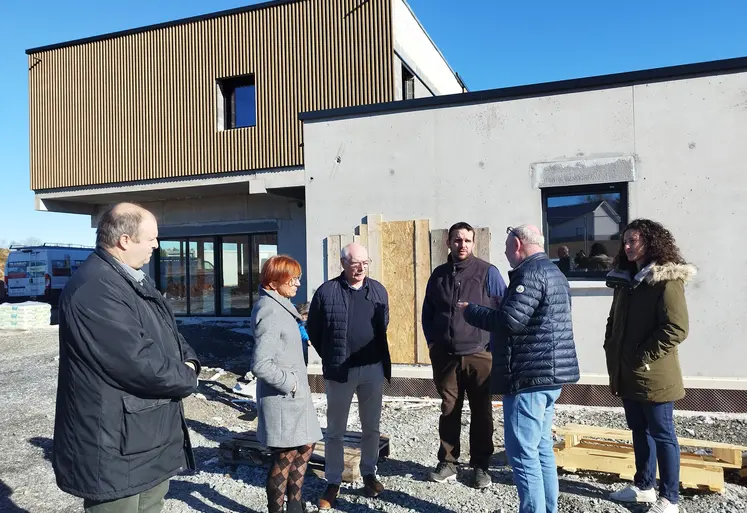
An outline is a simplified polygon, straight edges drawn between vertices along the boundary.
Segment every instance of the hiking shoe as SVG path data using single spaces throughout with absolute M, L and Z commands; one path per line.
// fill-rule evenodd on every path
M 661 497 L 654 504 L 648 512 L 649 513 L 680 513 L 679 505 L 670 503 L 668 499 Z
M 642 490 L 634 485 L 629 485 L 624 488 L 609 495 L 610 500 L 627 503 L 654 503 L 656 500 L 656 492 L 653 488 L 646 490 Z
M 364 487 L 364 492 L 366 496 L 371 498 L 376 497 L 384 491 L 385 489 L 382 483 L 373 475 L 367 475 L 363 477 Z
M 327 486 L 327 487 L 323 495 L 319 500 L 319 510 L 328 510 L 333 508 L 336 500 L 339 494 L 340 486 L 331 484 Z
M 434 471 L 429 474 L 430 480 L 441 483 L 451 481 L 456 481 L 457 472 L 455 464 L 448 462 L 440 462 L 436 467 Z
M 483 489 L 489 487 L 492 483 L 492 479 L 488 472 L 484 469 L 480 468 L 475 468 L 474 471 L 473 482 L 474 488 L 479 489 Z

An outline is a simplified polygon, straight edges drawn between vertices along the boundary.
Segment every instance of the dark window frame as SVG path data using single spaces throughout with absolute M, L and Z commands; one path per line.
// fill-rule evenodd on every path
M 406 66 L 402 63 L 402 99 L 404 100 L 415 99 L 415 76 L 413 72 Z
M 256 83 L 254 73 L 240 76 L 217 79 L 220 88 L 223 100 L 223 130 L 229 130 L 256 127 L 258 115 L 257 108 L 257 96 Z M 254 117 L 254 123 L 249 125 L 236 126 L 236 103 L 235 96 L 236 90 L 243 87 L 253 87 Z
M 222 245 L 224 237 L 247 237 L 249 242 L 248 246 L 250 267 L 249 279 L 252 280 L 251 265 L 254 257 L 253 238 L 259 236 L 274 236 L 277 245 L 279 241 L 279 231 L 263 231 L 261 232 L 228 233 L 207 236 L 201 235 L 182 237 L 167 237 L 159 238 L 159 249 L 154 252 L 154 280 L 157 288 L 162 294 L 161 283 L 161 264 L 160 243 L 163 241 L 184 243 L 188 255 L 190 242 L 196 239 L 203 239 L 212 238 L 214 246 L 214 260 L 213 264 L 214 280 L 214 296 L 215 306 L 213 314 L 192 314 L 191 309 L 191 294 L 186 293 L 186 313 L 175 313 L 175 317 L 241 317 L 234 315 L 223 315 L 222 295 L 223 287 L 223 264 Z M 187 292 L 191 290 L 191 273 L 189 267 L 189 258 L 187 261 L 185 283 Z M 254 295 L 250 294 L 250 306 L 254 305 Z M 250 282 L 250 290 L 257 288 Z
M 629 222 L 629 194 L 627 182 L 609 183 L 542 188 L 542 218 L 543 232 L 545 236 L 545 250 L 551 259 L 557 258 L 550 254 L 550 233 L 547 216 L 549 198 L 584 195 L 598 195 L 620 193 L 620 204 L 618 213 L 621 219 L 619 228 L 621 232 Z M 603 281 L 608 271 L 580 271 L 572 270 L 566 274 L 569 280 L 584 281 Z M 616 253 L 608 256 L 614 258 Z M 572 260 L 575 255 L 571 254 Z M 586 243 L 590 243 L 587 238 Z M 590 251 L 586 251 L 587 256 Z

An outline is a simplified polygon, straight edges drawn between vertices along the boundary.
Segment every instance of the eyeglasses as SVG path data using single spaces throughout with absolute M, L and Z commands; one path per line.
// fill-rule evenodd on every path
M 290 286 L 296 285 L 300 286 L 301 284 L 301 276 L 297 276 L 299 277 L 294 277 L 289 281 L 288 285 L 292 285 Z
M 520 238 L 518 233 L 516 232 L 514 227 L 508 226 L 510 227 L 507 227 L 506 233 L 512 235 L 518 239 Z
M 371 259 L 368 259 L 364 261 L 347 261 L 348 265 L 352 267 L 367 267 L 371 264 Z

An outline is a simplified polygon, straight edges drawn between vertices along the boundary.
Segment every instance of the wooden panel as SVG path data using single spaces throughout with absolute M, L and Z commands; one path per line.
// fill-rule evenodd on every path
M 435 230 L 431 230 L 430 235 L 431 261 L 431 270 L 433 270 L 440 265 L 446 263 L 448 255 L 447 239 L 448 235 L 448 229 L 437 229 Z
M 342 271 L 340 259 L 341 251 L 341 235 L 333 235 L 328 237 L 327 238 L 327 276 L 329 280 L 339 276 Z
M 425 297 L 426 286 L 431 272 L 430 265 L 430 243 L 429 220 L 415 220 L 414 247 L 415 285 L 415 307 L 416 345 L 416 356 L 415 361 L 419 364 L 430 364 L 429 351 L 423 330 L 421 321 L 423 304 Z
M 384 267 L 381 227 L 383 216 L 379 214 L 375 215 L 368 214 L 366 223 L 368 234 L 367 238 L 368 242 L 368 251 L 371 262 L 369 269 L 369 276 L 378 281 L 383 281 Z
M 491 234 L 489 228 L 475 228 L 475 246 L 473 252 L 477 257 L 490 263 L 490 248 Z
M 416 315 L 415 300 L 415 269 L 413 256 L 415 235 L 415 226 L 414 221 L 382 222 L 380 234 L 384 260 L 382 281 L 387 289 L 389 295 L 390 321 L 388 331 L 388 338 L 391 355 L 392 363 L 411 364 L 416 362 L 415 340 L 416 326 L 415 319 Z M 369 228 L 371 223 L 369 218 Z
M 358 237 L 358 241 L 362 245 L 368 249 L 368 226 L 365 224 L 360 224 L 356 229 L 356 236 Z
M 302 125 L 297 116 L 301 112 L 393 101 L 393 45 L 391 0 L 305 0 L 246 9 L 212 17 L 66 46 L 39 50 L 29 56 L 29 112 L 31 189 L 38 190 L 303 165 Z M 252 127 L 219 131 L 217 79 L 254 74 L 256 91 L 256 125 Z

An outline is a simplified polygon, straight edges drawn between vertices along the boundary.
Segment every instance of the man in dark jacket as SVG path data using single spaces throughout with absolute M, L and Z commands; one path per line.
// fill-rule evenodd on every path
M 343 248 L 341 262 L 344 271 L 341 275 L 321 285 L 314 295 L 309 309 L 307 328 L 311 343 L 321 358 L 327 398 L 327 428 L 325 444 L 325 475 L 328 485 L 326 491 L 319 501 L 319 508 L 324 510 L 333 508 L 339 492 L 344 466 L 344 450 L 343 441 L 353 394 L 357 394 L 362 433 L 360 471 L 363 476 L 365 493 L 372 497 L 379 495 L 384 489 L 376 474 L 379 451 L 380 426 L 384 379 L 391 379 L 391 362 L 387 338 L 389 316 L 388 295 L 384 285 L 366 276 L 370 261 L 366 248 L 359 244 L 352 244 Z
M 442 411 L 439 421 L 440 446 L 438 452 L 438 465 L 429 478 L 437 483 L 456 479 L 456 467 L 460 454 L 461 418 L 465 392 L 469 402 L 471 415 L 470 434 L 470 466 L 474 468 L 473 483 L 476 488 L 484 488 L 492 484 L 488 472 L 489 460 L 493 452 L 493 429 L 492 404 L 490 391 L 491 355 L 488 349 L 489 334 L 466 323 L 457 306 L 459 300 L 482 305 L 497 305 L 506 288 L 505 284 L 497 268 L 473 255 L 476 231 L 468 224 L 460 221 L 449 229 L 447 244 L 450 250 L 447 263 L 436 268 L 428 281 L 422 312 L 422 326 L 428 344 L 435 385 L 442 400 Z
M 60 356 L 52 462 L 58 485 L 65 492 L 83 498 L 86 512 L 156 513 L 162 509 L 170 478 L 185 467 L 195 467 L 181 400 L 196 390 L 200 365 L 195 353 L 178 332 L 172 310 L 141 268 L 149 261 L 153 250 L 158 247 L 156 220 L 150 212 L 136 205 L 123 203 L 103 213 L 98 225 L 96 250 L 84 263 L 66 285 L 60 300 Z
M 503 394 L 504 425 L 506 453 L 513 472 L 520 500 L 520 513 L 557 512 L 558 484 L 551 429 L 555 403 L 561 392 L 561 386 L 579 381 L 579 370 L 573 336 L 570 287 L 564 275 L 543 251 L 544 238 L 536 226 L 527 225 L 507 229 L 506 256 L 512 268 L 508 289 L 498 310 L 460 301 L 466 320 L 472 325 L 492 332 L 493 356 L 492 384 L 494 393 Z

